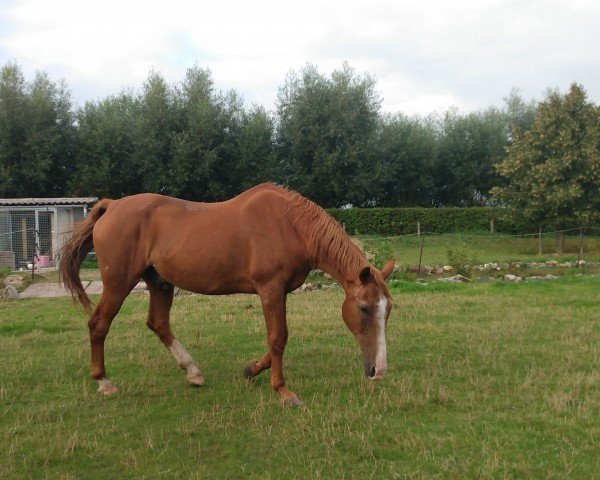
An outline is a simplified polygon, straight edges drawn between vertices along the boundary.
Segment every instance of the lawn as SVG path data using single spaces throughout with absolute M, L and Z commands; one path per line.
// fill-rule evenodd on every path
M 173 329 L 205 374 L 208 385 L 199 389 L 188 388 L 173 359 L 145 325 L 148 297 L 142 293 L 130 296 L 116 320 L 107 340 L 107 369 L 120 392 L 107 398 L 95 394 L 96 385 L 88 376 L 89 350 L 85 317 L 65 298 L 0 302 L 0 478 L 238 478 L 242 479 L 323 478 L 596 478 L 600 469 L 600 277 L 567 277 L 550 282 L 420 285 L 398 282 L 391 287 L 395 303 L 388 327 L 388 359 L 390 366 L 385 382 L 371 383 L 363 375 L 358 347 L 340 319 L 342 292 L 334 289 L 290 295 L 288 303 L 290 338 L 285 358 L 288 385 L 306 402 L 303 408 L 281 408 L 265 373 L 249 383 L 241 374 L 244 363 L 264 352 L 264 325 L 257 297 L 245 295 L 223 297 L 177 296 L 173 310 Z
M 460 233 L 454 234 L 391 237 L 385 241 L 380 237 L 359 237 L 367 249 L 379 249 L 383 247 L 393 255 L 401 265 L 417 265 L 419 261 L 421 246 L 423 246 L 422 259 L 422 265 L 431 264 L 441 265 L 452 262 L 451 255 L 461 258 L 468 264 L 472 265 L 490 262 L 518 262 L 558 260 L 554 254 L 556 240 L 554 235 L 543 235 L 542 240 L 542 255 L 539 254 L 539 238 L 535 236 L 510 236 L 499 234 L 495 235 L 483 233 L 479 234 Z M 562 260 L 576 260 L 580 258 L 589 262 L 600 262 L 600 236 L 585 236 L 582 244 L 579 235 L 565 236 L 565 248 Z M 579 258 L 580 245 L 584 251 Z

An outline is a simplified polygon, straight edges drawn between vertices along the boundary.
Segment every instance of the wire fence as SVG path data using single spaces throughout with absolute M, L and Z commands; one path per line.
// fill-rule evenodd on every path
M 494 239 L 506 237 L 520 238 L 556 235 L 560 233 L 590 232 L 592 233 L 596 232 L 600 233 L 600 227 L 578 227 L 569 229 L 546 231 L 541 231 L 534 233 L 508 234 L 496 233 L 491 232 L 487 234 L 477 233 L 445 233 L 421 231 L 413 233 L 407 234 L 387 236 L 371 235 L 359 235 L 360 238 L 367 240 L 372 239 L 389 240 L 416 237 L 454 237 L 477 238 L 487 238 Z
M 359 235 L 355 237 L 362 243 L 361 247 L 372 256 L 373 261 L 381 263 L 393 256 L 399 265 L 452 265 L 459 264 L 472 266 L 493 262 L 500 262 L 504 264 L 518 263 L 545 262 L 562 258 L 562 262 L 578 264 L 584 260 L 595 264 L 600 262 L 600 227 L 581 227 L 568 229 L 540 231 L 536 233 L 510 234 L 474 232 L 457 233 L 419 232 L 391 236 Z
M 14 270 L 21 268 L 48 267 L 53 266 L 56 260 L 57 231 L 55 211 L 51 210 L 0 210 L 0 268 L 7 268 Z

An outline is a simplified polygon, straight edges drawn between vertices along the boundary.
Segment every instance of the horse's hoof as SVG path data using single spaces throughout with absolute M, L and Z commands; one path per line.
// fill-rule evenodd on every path
M 243 375 L 247 378 L 250 379 L 254 377 L 255 376 L 254 369 L 255 364 L 256 366 L 257 361 L 249 361 L 245 366 L 243 371 Z
M 205 382 L 203 375 L 199 374 L 201 375 L 195 375 L 187 377 L 187 381 L 190 386 L 196 387 L 203 386 Z
M 100 385 L 97 391 L 98 393 L 102 393 L 104 395 L 109 395 L 113 394 L 117 392 L 117 388 L 108 380 L 104 380 L 100 382 L 99 381 Z
M 289 397 L 282 400 L 282 404 L 285 406 L 301 406 L 305 404 L 296 396 L 293 397 Z

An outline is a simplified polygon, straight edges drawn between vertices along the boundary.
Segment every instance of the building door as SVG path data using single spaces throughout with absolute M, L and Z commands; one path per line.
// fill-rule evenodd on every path
M 6 241 L 4 247 L 9 248 L 14 252 L 15 268 L 27 268 L 28 264 L 34 263 L 34 255 L 36 265 L 40 260 L 39 256 L 48 257 L 41 260 L 49 262 L 53 261 L 55 256 L 54 246 L 55 230 L 55 214 L 54 210 L 42 209 L 34 210 L 10 210 L 8 226 L 10 229 L 9 235 L 10 243 Z

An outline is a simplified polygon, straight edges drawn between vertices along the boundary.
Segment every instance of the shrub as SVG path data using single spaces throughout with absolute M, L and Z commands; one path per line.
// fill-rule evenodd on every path
M 365 240 L 363 247 L 365 251 L 369 253 L 371 257 L 370 262 L 373 265 L 380 270 L 384 266 L 386 262 L 393 258 L 393 250 L 391 244 L 388 240 L 381 240 L 375 241 Z
M 327 209 L 328 213 L 340 223 L 344 225 L 348 234 L 388 235 L 386 236 L 413 234 L 417 232 L 417 222 L 420 222 L 421 233 L 448 233 L 470 231 L 490 231 L 490 221 L 494 221 L 495 231 L 506 233 L 535 233 L 539 226 L 524 223 L 521 219 L 511 220 L 504 218 L 506 213 L 505 209 L 498 207 L 456 207 L 434 208 L 409 207 L 407 208 L 369 208 Z
M 81 267 L 79 268 L 86 269 L 93 269 L 98 268 L 98 263 L 96 258 L 86 258 L 82 263 Z
M 472 266 L 478 264 L 478 260 L 473 258 L 469 258 L 466 252 L 462 250 L 456 250 L 448 249 L 447 252 L 448 264 L 453 267 L 456 272 L 461 275 L 469 277 L 471 273 Z
M 522 217 L 508 218 L 506 209 L 499 207 L 449 207 L 437 208 L 408 207 L 404 208 L 368 208 L 328 209 L 327 212 L 340 223 L 345 225 L 346 230 L 350 235 L 362 234 L 391 236 L 413 234 L 417 233 L 417 222 L 420 221 L 421 233 L 449 233 L 473 231 L 490 232 L 490 221 L 494 221 L 494 231 L 500 233 L 518 234 L 537 233 L 540 226 L 527 221 Z M 556 230 L 555 225 L 542 225 L 543 230 Z M 581 225 L 573 223 L 561 228 L 577 228 Z M 592 224 L 588 227 L 600 228 L 600 225 Z

